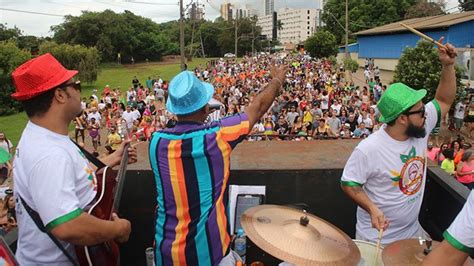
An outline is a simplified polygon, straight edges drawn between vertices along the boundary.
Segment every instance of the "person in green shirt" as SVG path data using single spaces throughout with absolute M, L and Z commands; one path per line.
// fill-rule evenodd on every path
M 369 88 L 370 93 L 373 93 L 375 85 L 376 85 L 376 82 L 372 79 L 374 78 L 370 78 L 370 81 L 368 82 Z
M 450 149 L 447 149 L 442 152 L 445 157 L 441 165 L 441 168 L 449 174 L 452 175 L 454 175 L 456 171 L 455 172 L 454 155 L 454 149 L 452 148 L 448 148 Z

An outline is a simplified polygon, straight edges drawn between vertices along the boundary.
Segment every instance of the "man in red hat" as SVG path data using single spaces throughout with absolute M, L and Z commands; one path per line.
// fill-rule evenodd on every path
M 21 265 L 53 264 L 58 265 L 72 264 L 75 259 L 74 245 L 94 245 L 108 240 L 127 241 L 131 230 L 130 222 L 115 215 L 111 221 L 101 220 L 84 212 L 96 195 L 95 168 L 70 139 L 68 135 L 68 125 L 81 111 L 80 83 L 73 80 L 77 70 L 67 70 L 50 54 L 45 54 L 29 61 L 18 67 L 12 74 L 16 92 L 11 96 L 21 102 L 29 118 L 29 122 L 23 132 L 15 154 L 14 167 L 15 196 L 18 204 L 16 208 L 19 228 L 18 245 L 16 256 Z M 65 249 L 65 253 L 42 231 L 38 227 L 28 213 L 20 200 L 20 196 L 30 208 L 37 212 L 46 229 L 56 237 Z M 102 160 L 106 165 L 113 166 L 119 164 L 124 150 L 124 144 L 117 151 Z M 132 162 L 136 161 L 136 151 L 132 148 L 128 152 Z M 65 254 L 70 254 L 71 260 Z

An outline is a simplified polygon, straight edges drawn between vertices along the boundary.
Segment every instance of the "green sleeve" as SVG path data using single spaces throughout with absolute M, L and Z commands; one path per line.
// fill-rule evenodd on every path
M 45 226 L 45 228 L 49 231 L 50 231 L 59 225 L 74 219 L 81 215 L 82 211 L 80 208 L 78 208 L 68 213 L 57 218 L 52 221 Z

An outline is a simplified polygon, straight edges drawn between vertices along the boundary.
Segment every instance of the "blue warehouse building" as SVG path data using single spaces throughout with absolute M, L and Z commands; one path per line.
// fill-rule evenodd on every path
M 397 22 L 393 23 L 355 33 L 357 39 L 357 43 L 348 46 L 352 58 L 358 60 L 359 64 L 363 66 L 366 58 L 373 58 L 376 65 L 385 70 L 394 70 L 398 60 L 406 47 L 415 47 L 420 38 L 403 27 Z M 443 35 L 445 38 L 445 42 L 449 42 L 457 48 L 458 56 L 458 64 L 462 66 L 466 69 L 465 77 L 474 79 L 474 65 L 473 61 L 474 55 L 474 11 L 412 19 L 401 21 L 407 25 L 412 27 L 437 40 Z M 339 56 L 342 56 L 344 52 L 344 47 L 341 47 Z

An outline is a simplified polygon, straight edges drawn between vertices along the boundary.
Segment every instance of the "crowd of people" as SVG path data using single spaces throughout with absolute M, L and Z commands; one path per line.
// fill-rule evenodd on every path
M 328 139 L 365 138 L 379 129 L 382 124 L 379 120 L 380 114 L 376 105 L 387 87 L 381 80 L 380 71 L 373 61 L 368 59 L 364 71 L 365 82 L 358 87 L 345 76 L 343 66 L 338 67 L 325 60 L 315 60 L 300 54 L 274 58 L 266 55 L 244 58 L 239 62 L 229 59 L 216 60 L 195 68 L 193 72 L 200 80 L 209 82 L 215 86 L 213 112 L 209 115 L 207 122 L 215 121 L 244 111 L 260 91 L 270 80 L 269 66 L 272 62 L 287 63 L 290 67 L 283 86 L 270 108 L 251 130 L 247 141 L 274 140 L 292 140 L 296 141 L 320 139 Z M 95 89 L 89 97 L 82 98 L 81 103 L 83 112 L 73 120 L 75 127 L 74 138 L 76 142 L 92 148 L 94 155 L 99 155 L 99 147 L 103 145 L 102 151 L 109 154 L 115 151 L 122 142 L 125 128 L 137 141 L 149 141 L 153 132 L 172 127 L 177 123 L 177 117 L 166 108 L 169 82 L 157 76 L 141 81 L 135 76 L 131 81 L 131 86 L 125 91 L 107 86 L 102 89 Z M 469 135 L 474 125 L 474 107 L 466 93 L 464 100 L 458 102 L 450 115 L 451 119 L 444 121 L 455 134 L 459 134 L 465 126 Z M 448 144 L 439 142 L 438 134 L 439 128 L 434 128 L 433 133 L 433 141 L 429 149 L 430 158 L 441 166 L 444 159 L 450 157 L 443 154 L 442 148 Z M 457 167 L 461 156 L 453 145 L 448 146 L 452 146 Z M 450 167 L 452 174 L 458 171 Z M 467 140 L 465 145 L 470 145 Z
M 16 220 L 15 205 L 15 201 L 13 196 L 13 192 L 11 188 L 11 180 L 13 168 L 11 162 L 11 158 L 14 151 L 14 147 L 11 141 L 7 137 L 4 132 L 0 131 L 0 236 L 2 236 L 17 226 Z
M 262 140 L 308 140 L 326 138 L 365 138 L 380 127 L 376 103 L 386 88 L 372 70 L 370 78 L 365 86 L 356 86 L 344 77 L 344 69 L 335 67 L 328 61 L 309 59 L 305 56 L 293 55 L 278 60 L 284 61 L 290 65 L 290 70 L 286 76 L 283 88 L 266 114 L 256 123 L 248 137 L 249 141 Z M 83 97 L 82 104 L 84 112 L 75 119 L 75 140 L 84 142 L 89 137 L 95 152 L 103 142 L 108 151 L 113 151 L 120 142 L 115 135 L 123 122 L 137 140 L 149 140 L 153 132 L 176 125 L 176 116 L 166 108 L 168 83 L 159 77 L 149 78 L 143 83 L 134 77 L 130 88 L 125 92 L 120 92 L 119 88 L 111 89 L 108 85 L 101 91 L 95 90 L 89 99 Z M 207 123 L 245 111 L 254 98 L 269 81 L 269 66 L 272 59 L 266 55 L 256 57 L 246 57 L 240 62 L 219 59 L 212 64 L 195 68 L 194 72 L 198 78 L 214 85 L 216 89 L 214 112 L 209 115 Z M 108 137 L 100 135 L 105 127 Z

